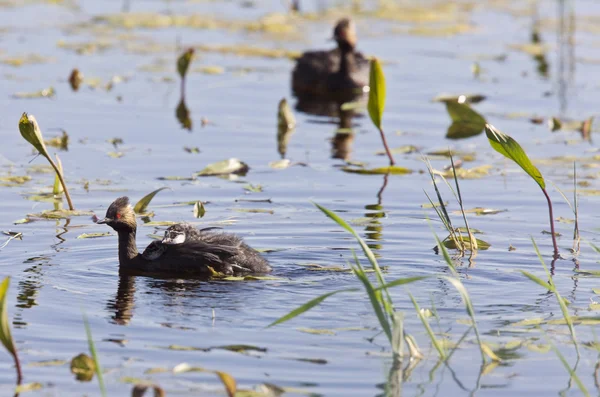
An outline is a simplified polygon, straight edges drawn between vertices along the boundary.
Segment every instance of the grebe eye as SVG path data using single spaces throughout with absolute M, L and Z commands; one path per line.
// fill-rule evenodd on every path
M 119 213 L 117 213 L 116 216 L 117 219 L 120 219 L 121 218 L 121 214 Z

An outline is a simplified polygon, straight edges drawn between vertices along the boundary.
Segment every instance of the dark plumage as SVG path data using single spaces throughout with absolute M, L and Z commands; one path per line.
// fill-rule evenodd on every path
M 96 222 L 108 225 L 118 232 L 119 242 L 119 260 L 122 270 L 156 273 L 189 274 L 210 274 L 208 267 L 225 274 L 250 273 L 263 273 L 270 272 L 271 268 L 268 263 L 258 252 L 247 245 L 238 237 L 232 234 L 210 231 L 217 228 L 208 228 L 199 230 L 190 224 L 184 223 L 171 226 L 166 232 L 162 241 L 154 241 L 146 248 L 142 254 L 138 252 L 135 239 L 137 227 L 135 215 L 127 197 L 120 197 L 113 202 L 107 210 L 106 217 Z
M 354 95 L 364 92 L 369 80 L 369 60 L 355 50 L 357 38 L 354 25 L 351 20 L 344 18 L 337 23 L 334 32 L 334 39 L 339 47 L 329 51 L 312 51 L 306 52 L 298 59 L 292 74 L 292 89 L 297 96 L 307 96 L 305 95 L 332 97 Z

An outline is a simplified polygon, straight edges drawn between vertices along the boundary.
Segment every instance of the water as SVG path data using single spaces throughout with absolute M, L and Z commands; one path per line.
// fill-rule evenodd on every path
M 31 149 L 18 134 L 16 124 L 23 110 L 36 116 L 47 139 L 65 129 L 70 136 L 69 151 L 59 151 L 76 208 L 102 214 L 113 199 L 125 193 L 135 201 L 156 188 L 170 186 L 151 202 L 156 221 L 194 221 L 192 207 L 169 204 L 199 200 L 208 201 L 203 226 L 229 219 L 226 230 L 243 236 L 251 246 L 276 250 L 267 254 L 277 280 L 234 282 L 119 277 L 115 237 L 76 239 L 79 234 L 108 231 L 85 217 L 13 225 L 27 214 L 54 208 L 52 203 L 28 200 L 29 196 L 52 185 L 52 174 L 32 174 L 33 180 L 19 187 L 0 187 L 0 230 L 23 232 L 23 240 L 11 241 L 0 253 L 0 276 L 11 276 L 8 307 L 27 382 L 41 382 L 44 388 L 29 395 L 79 396 L 100 394 L 96 384 L 76 382 L 67 365 L 38 367 L 30 364 L 53 359 L 67 360 L 88 349 L 81 315 L 87 314 L 105 373 L 108 395 L 128 395 L 132 387 L 127 378 L 148 379 L 162 386 L 169 395 L 219 395 L 223 390 L 216 376 L 204 372 L 145 374 L 150 368 L 171 368 L 183 362 L 232 374 L 240 388 L 249 389 L 266 382 L 295 389 L 289 395 L 376 396 L 388 380 L 406 395 L 498 395 L 580 393 L 553 352 L 535 352 L 535 344 L 546 345 L 544 334 L 512 323 L 531 318 L 561 319 L 556 299 L 524 277 L 518 269 L 544 275 L 529 238 L 534 236 L 548 263 L 552 248 L 549 236 L 540 233 L 549 228 L 545 200 L 529 177 L 491 150 L 484 135 L 457 142 L 443 139 L 450 122 L 443 104 L 430 102 L 438 93 L 483 93 L 490 98 L 473 107 L 497 127 L 515 137 L 535 161 L 564 155 L 584 158 L 577 174 L 596 190 L 595 145 L 582 140 L 577 132 L 549 132 L 546 125 L 534 125 L 518 113 L 546 118 L 556 116 L 581 120 L 595 114 L 598 88 L 594 78 L 600 56 L 593 24 L 600 10 L 593 1 L 572 2 L 578 17 L 574 48 L 558 44 L 556 2 L 544 2 L 530 8 L 519 3 L 458 3 L 459 11 L 449 20 L 472 24 L 475 30 L 446 38 L 402 34 L 419 24 L 356 16 L 362 50 L 385 61 L 388 97 L 384 122 L 391 147 L 413 144 L 423 152 L 450 148 L 478 154 L 466 167 L 493 164 L 490 177 L 460 181 L 465 206 L 509 210 L 492 216 L 469 216 L 470 226 L 486 232 L 479 237 L 493 244 L 470 265 L 465 259 L 458 271 L 473 301 L 482 338 L 495 349 L 509 342 L 523 342 L 498 367 L 481 369 L 479 351 L 471 332 L 446 366 L 440 364 L 406 292 L 410 291 L 423 308 L 437 309 L 440 321 L 431 320 L 432 328 L 456 342 L 467 329 L 465 309 L 452 285 L 435 278 L 392 290 L 396 309 L 405 313 L 405 329 L 415 336 L 426 357 L 403 375 L 392 367 L 391 354 L 365 293 L 336 294 L 300 317 L 271 329 L 265 326 L 321 293 L 360 286 L 352 273 L 309 271 L 305 264 L 344 266 L 358 244 L 312 205 L 315 201 L 351 221 L 379 257 L 388 280 L 415 275 L 448 275 L 447 265 L 433 251 L 433 230 L 443 238 L 444 232 L 434 213 L 420 207 L 434 191 L 419 154 L 395 155 L 399 164 L 417 171 L 407 176 L 390 176 L 383 192 L 384 177 L 347 174 L 338 169 L 344 162 L 331 158 L 331 142 L 337 121 L 296 112 L 298 124 L 285 156 L 300 165 L 277 171 L 267 165 L 278 158 L 276 137 L 276 105 L 283 96 L 295 104 L 288 90 L 292 61 L 200 51 L 192 67 L 220 65 L 224 74 L 191 73 L 188 77 L 186 103 L 193 121 L 193 132 L 184 131 L 175 117 L 180 92 L 174 65 L 176 46 L 242 44 L 279 49 L 327 48 L 332 23 L 339 14 L 316 21 L 295 20 L 300 34 L 292 37 L 239 30 L 174 28 L 121 30 L 93 21 L 94 16 L 121 12 L 122 2 L 79 1 L 79 9 L 36 2 L 24 6 L 0 8 L 0 59 L 34 54 L 54 58 L 51 62 L 15 67 L 1 63 L 0 176 L 29 174 L 31 165 L 45 165 L 44 158 L 32 159 Z M 239 2 L 163 2 L 131 1 L 131 12 L 214 15 L 221 20 L 252 21 L 270 12 L 284 12 L 282 4 L 257 0 L 249 9 Z M 574 315 L 595 316 L 588 308 L 598 279 L 574 273 L 570 253 L 572 224 L 556 223 L 563 260 L 556 261 L 555 282 Z M 189 181 L 161 181 L 158 176 L 190 176 L 208 164 L 235 156 L 251 165 L 249 174 L 235 182 L 210 177 Z M 379 137 L 367 117 L 358 118 L 350 159 L 384 166 Z M 526 44 L 531 40 L 532 10 L 537 10 L 542 40 L 550 46 L 544 60 L 550 65 L 547 77 L 537 72 L 541 60 L 509 48 L 509 44 Z M 66 81 L 73 67 L 106 83 L 114 74 L 127 78 L 111 90 L 82 88 L 73 93 Z M 580 195 L 580 227 L 585 240 L 597 241 L 597 195 Z M 572 163 L 539 162 L 542 173 L 572 197 Z M 583 346 L 577 373 L 590 392 L 597 391 L 593 374 L 598 354 Z M 565 326 L 542 326 L 573 367 L 577 359 Z M 9 354 L 0 353 L 0 383 L 3 396 L 12 394 L 15 376 Z M 267 350 L 246 355 L 220 349 L 205 351 L 173 350 L 174 346 L 205 348 L 247 343 Z M 60 40 L 70 43 L 109 43 L 108 47 L 85 56 L 57 45 Z M 36 91 L 51 86 L 58 92 L 54 99 L 14 99 L 12 93 Z M 581 269 L 598 270 L 597 255 L 584 243 L 578 259 Z M 572 218 L 572 211 L 556 191 L 550 187 L 556 217 Z M 137 243 L 143 248 L 161 228 L 140 226 Z M 595 341 L 592 326 L 576 326 L 579 342 Z M 139 68 L 165 59 L 169 70 L 150 73 Z M 477 58 L 484 72 L 475 80 L 469 69 Z M 324 3 L 302 5 L 307 12 L 333 7 Z M 263 185 L 263 193 L 244 193 L 246 184 Z M 434 157 L 431 164 L 439 170 L 450 161 Z M 235 201 L 243 198 L 272 200 L 272 204 Z M 273 210 L 272 214 L 235 211 L 252 208 Z M 443 191 L 452 211 L 458 209 L 449 191 Z M 301 328 L 329 330 L 327 334 L 302 333 Z M 106 140 L 120 137 L 125 142 L 116 149 Z M 184 147 L 199 147 L 199 155 L 183 152 Z M 106 155 L 115 150 L 125 154 L 119 159 Z M 487 60 L 505 54 L 506 61 Z M 359 219 L 374 219 L 366 227 Z

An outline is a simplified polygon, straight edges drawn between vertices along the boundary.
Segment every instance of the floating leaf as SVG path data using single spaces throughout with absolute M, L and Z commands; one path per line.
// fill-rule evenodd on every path
M 42 384 L 38 382 L 31 382 L 33 383 L 19 384 L 15 389 L 15 393 L 17 394 L 32 391 L 39 390 L 43 388 Z
M 76 375 L 77 380 L 86 382 L 92 380 L 96 369 L 96 367 L 93 359 L 89 356 L 84 353 L 82 353 L 72 358 L 70 366 L 71 372 Z
M 337 334 L 333 331 L 328 329 L 322 329 L 304 328 L 298 328 L 297 330 L 301 332 L 318 335 L 335 335 Z
M 256 193 L 264 191 L 262 185 L 258 184 L 259 185 L 248 184 L 243 186 L 244 189 L 249 192 L 253 192 Z
M 481 102 L 487 98 L 485 95 L 477 94 L 465 94 L 459 95 L 445 94 L 441 94 L 432 99 L 433 102 L 454 102 L 464 104 L 472 104 Z
M 206 211 L 202 202 L 201 201 L 197 201 L 194 205 L 193 213 L 196 218 L 201 218 L 205 215 Z
M 57 366 L 61 366 L 67 364 L 67 361 L 65 360 L 53 359 L 55 360 L 48 360 L 33 362 L 28 363 L 27 366 L 32 367 L 44 367 Z
M 134 207 L 134 211 L 136 214 L 140 214 L 145 212 L 148 206 L 156 194 L 163 190 L 168 189 L 168 187 L 162 187 L 148 194 L 138 201 Z
M 452 120 L 452 123 L 448 129 L 446 137 L 449 139 L 459 139 L 466 138 L 478 135 L 482 133 L 486 124 L 486 120 L 481 115 L 475 111 L 467 104 L 458 102 L 446 101 L 446 109 Z
M 524 170 L 527 174 L 531 176 L 542 189 L 545 189 L 545 182 L 543 177 L 539 170 L 533 165 L 520 145 L 511 137 L 501 132 L 491 125 L 486 123 L 485 128 L 486 134 L 491 145 L 497 152 L 512 160 Z
M 248 165 L 235 158 L 230 158 L 230 159 L 221 161 L 214 163 L 208 165 L 202 170 L 197 173 L 198 176 L 211 176 L 232 174 L 236 174 L 245 175 L 249 169 Z
M 14 94 L 13 93 L 13 98 L 22 99 L 46 98 L 49 98 L 54 96 L 55 95 L 55 91 L 53 87 L 48 88 L 33 92 L 18 92 Z
M 380 175 L 385 174 L 398 175 L 411 174 L 413 171 L 407 168 L 402 167 L 398 166 L 389 166 L 387 167 L 382 167 L 370 169 L 351 167 L 343 167 L 342 171 L 349 173 L 353 173 L 367 175 Z
M 235 345 L 227 345 L 212 347 L 209 349 L 221 350 L 225 350 L 234 352 L 238 353 L 259 352 L 267 352 L 267 349 L 251 345 L 237 344 Z
M 477 244 L 476 248 L 480 250 L 485 250 L 489 249 L 491 245 L 488 243 L 482 240 L 476 238 Z M 446 248 L 453 249 L 457 249 L 456 244 L 456 243 L 453 239 L 449 239 L 444 241 L 443 242 L 443 243 Z M 466 244 L 466 249 L 471 249 L 470 238 L 467 236 L 461 236 L 462 241 Z
M 76 238 L 79 239 L 84 239 L 95 238 L 111 236 L 112 234 L 109 232 L 105 232 L 107 233 L 85 233 L 81 234 Z
M 406 154 L 418 152 L 419 149 L 416 146 L 412 145 L 406 145 L 402 146 L 390 149 L 391 154 Z M 388 154 L 384 151 L 386 150 L 380 150 L 382 151 L 377 151 L 375 154 L 380 156 L 384 156 Z
M 369 86 L 370 87 L 367 107 L 371 120 L 378 129 L 382 129 L 382 119 L 385 106 L 386 89 L 385 78 L 380 62 L 377 58 L 373 58 L 370 63 Z
M 45 145 L 49 146 L 58 148 L 62 150 L 68 150 L 69 139 L 69 135 L 63 130 L 61 135 L 53 137 L 45 141 Z
M 484 215 L 491 215 L 500 213 L 508 211 L 505 209 L 501 210 L 497 209 L 486 208 L 480 207 L 476 207 L 474 208 L 463 211 L 466 213 L 473 213 L 477 215 L 477 216 Z M 455 211 L 452 213 L 456 214 L 460 214 L 463 212 L 459 211 Z
M 273 168 L 274 169 L 284 169 L 289 167 L 291 163 L 292 162 L 288 159 L 280 159 L 282 160 L 273 161 L 269 163 L 269 167 Z

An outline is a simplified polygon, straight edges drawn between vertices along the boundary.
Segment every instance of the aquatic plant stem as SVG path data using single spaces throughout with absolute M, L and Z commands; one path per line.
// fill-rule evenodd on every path
M 551 233 L 554 250 L 554 258 L 558 258 L 559 254 L 555 234 L 552 203 L 551 200 L 546 190 L 547 189 L 542 188 L 542 190 L 547 200 L 548 204 L 550 223 Z
M 16 370 L 17 374 L 17 385 L 21 385 L 22 383 L 23 378 L 21 365 L 20 362 L 18 355 L 18 354 L 15 350 L 15 354 L 13 356 L 15 363 Z
M 379 128 L 379 131 L 381 136 L 382 142 L 384 146 L 385 150 L 390 162 L 390 166 L 394 166 L 395 164 L 395 162 L 391 152 L 388 146 L 384 132 L 382 128 Z
M 48 160 L 55 171 L 63 188 L 65 196 L 67 200 L 69 208 L 72 212 L 75 209 L 72 202 L 67 186 L 63 177 L 62 173 L 57 166 L 50 156 L 47 156 L 47 160 Z

